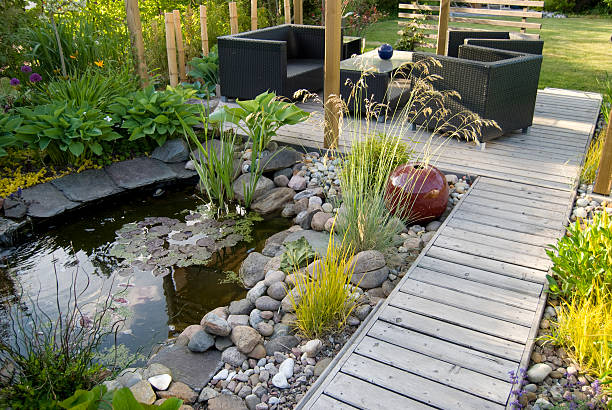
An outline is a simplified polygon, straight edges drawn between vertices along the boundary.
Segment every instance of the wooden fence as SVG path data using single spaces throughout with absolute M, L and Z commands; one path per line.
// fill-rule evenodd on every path
M 530 21 L 526 19 L 542 19 L 542 11 L 534 11 L 534 9 L 541 9 L 544 5 L 544 1 L 528 0 L 468 0 L 469 3 L 452 2 L 448 22 L 461 24 L 457 26 L 450 26 L 449 29 L 477 29 L 469 26 L 475 24 L 499 27 L 500 30 L 518 31 L 525 34 L 527 29 L 532 30 L 540 30 L 541 23 Z M 422 47 L 435 48 L 440 15 L 440 2 L 445 0 L 415 0 L 409 3 L 400 3 L 398 16 L 400 26 L 415 24 L 423 31 L 425 37 L 421 45 Z M 484 30 L 480 28 L 476 30 Z

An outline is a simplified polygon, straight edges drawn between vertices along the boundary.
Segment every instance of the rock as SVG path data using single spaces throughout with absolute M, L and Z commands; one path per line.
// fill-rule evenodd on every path
M 332 361 L 332 358 L 325 358 L 316 363 L 316 364 L 314 368 L 314 375 L 318 377 L 319 376 L 320 376 L 327 367 Z
M 540 383 L 551 373 L 553 369 L 548 365 L 544 363 L 537 363 L 529 368 L 527 372 L 527 377 L 530 382 L 535 383 Z
M 366 319 L 372 308 L 369 304 L 365 304 L 360 306 L 359 306 L 355 309 L 353 313 L 358 319 L 362 321 Z
M 106 387 L 106 388 L 108 392 L 111 392 L 119 389 L 123 387 L 117 380 L 107 380 L 101 383 Z
M 263 344 L 261 343 L 260 343 L 254 347 L 252 351 L 247 354 L 248 357 L 255 359 L 260 359 L 265 358 L 266 354 L 265 348 Z
M 452 184 L 453 185 L 457 183 L 458 181 L 458 176 L 453 174 L 447 174 L 446 173 L 445 178 L 448 184 Z
M 307 357 L 313 358 L 319 353 L 323 346 L 322 341 L 318 339 L 314 339 L 309 341 L 300 349 L 306 354 Z
M 329 219 L 330 219 L 334 216 L 330 213 L 322 212 L 316 212 L 312 218 L 311 224 L 311 228 L 316 231 L 324 231 L 325 229 L 325 225 Z
M 88 202 L 114 195 L 124 190 L 116 185 L 105 170 L 101 169 L 90 169 L 79 173 L 69 174 L 61 178 L 52 181 L 51 183 L 63 193 L 70 201 L 79 202 Z
M 256 300 L 260 297 L 266 294 L 267 286 L 270 286 L 265 283 L 265 281 L 259 281 L 247 292 L 246 299 L 254 305 Z
M 287 379 L 283 373 L 279 372 L 272 378 L 272 384 L 276 387 L 282 389 L 286 389 L 290 387 L 291 387 L 287 380 Z
M 284 378 L 289 379 L 294 376 L 293 375 L 294 371 L 295 363 L 294 359 L 290 358 L 287 358 L 280 364 L 279 369 L 279 373 L 281 373 L 286 377 Z
M 299 214 L 299 213 L 307 210 L 308 206 L 308 198 L 302 198 L 302 199 L 295 201 L 294 208 L 294 210 L 295 214 Z
M 288 183 L 288 187 L 296 191 L 301 191 L 305 189 L 307 184 L 307 183 L 304 177 L 299 175 L 293 175 L 289 181 Z
M 260 322 L 256 327 L 256 328 L 261 335 L 265 337 L 268 337 L 272 335 L 274 331 L 274 327 L 268 323 L 264 322 Z
M 22 198 L 28 205 L 27 215 L 36 218 L 49 218 L 60 214 L 65 211 L 73 209 L 81 204 L 68 200 L 55 186 L 50 183 L 44 183 L 22 190 Z
M 184 170 L 194 171 L 196 170 L 195 163 L 193 160 L 188 160 L 185 164 L 184 168 L 186 169 Z
M 421 236 L 413 236 L 415 237 L 410 237 L 404 240 L 403 245 L 403 247 L 409 251 L 419 251 L 423 248 L 424 244 L 423 240 Z
M 541 397 L 537 399 L 534 404 L 534 409 L 535 409 L 537 405 L 539 409 L 544 410 L 552 409 L 554 407 L 553 406 L 549 401 L 544 398 Z
M 121 372 L 117 380 L 123 387 L 130 387 L 143 380 L 142 376 L 138 370 L 134 368 L 127 368 Z
M 148 378 L 147 380 L 155 389 L 160 390 L 166 390 L 172 381 L 172 377 L 168 374 L 162 374 L 154 376 Z
M 130 160 L 113 163 L 105 169 L 115 184 L 121 188 L 126 189 L 132 189 L 170 180 L 176 178 L 176 173 L 162 161 L 147 157 L 141 157 Z
M 249 317 L 249 325 L 254 328 L 261 322 L 264 320 L 261 316 L 261 310 L 257 309 L 253 309 L 250 314 Z
M 283 299 L 287 294 L 287 288 L 284 282 L 278 281 L 268 287 L 267 291 L 268 295 L 274 299 L 279 301 Z M 275 309 L 262 309 L 265 310 L 277 310 Z
M 281 308 L 283 312 L 289 313 L 295 311 L 294 304 L 299 305 L 302 296 L 298 288 L 294 288 L 285 296 L 281 302 Z
M 368 251 L 362 251 L 353 257 L 347 269 L 353 269 L 351 280 L 351 283 L 365 289 L 369 289 L 378 287 L 387 279 L 389 271 L 385 264 L 385 260 L 383 255 L 380 251 L 370 250 Z
M 296 215 L 295 206 L 293 203 L 286 203 L 283 208 L 281 212 L 281 216 L 285 218 L 290 218 Z
M 531 392 L 533 393 L 537 392 L 537 385 L 535 384 L 528 384 L 523 387 L 523 390 L 527 392 Z
M 186 404 L 193 403 L 197 400 L 198 396 L 189 386 L 183 383 L 179 382 L 173 382 L 170 386 L 168 390 L 164 391 L 160 391 L 157 393 L 160 398 L 166 398 L 175 397 L 181 399 Z
M 210 387 L 207 386 L 203 388 L 198 397 L 198 402 L 205 402 L 209 400 L 218 396 L 219 394 L 217 391 Z
M 190 339 L 188 345 L 189 350 L 193 352 L 204 352 L 214 345 L 215 342 L 213 337 L 209 334 L 203 330 L 198 330 Z
M 3 246 L 7 247 L 7 248 L 11 246 L 15 243 L 19 233 L 28 223 L 26 220 L 18 221 L 20 222 L 13 221 L 9 219 L 0 217 L 0 248 Z M 0 203 L 0 209 L 2 206 Z
M 249 410 L 255 410 L 256 406 L 261 402 L 259 398 L 255 394 L 251 394 L 245 397 L 245 399 L 246 406 L 247 406 Z
M 573 213 L 576 218 L 586 218 L 588 215 L 588 213 L 584 207 L 578 207 L 574 209 Z
M 331 203 L 327 202 L 326 202 L 322 204 L 322 208 L 323 212 L 330 213 L 334 212 L 333 211 L 333 206 Z
M 8 218 L 19 219 L 25 217 L 28 208 L 26 202 L 20 199 L 11 199 L 10 197 L 3 200 L 4 215 Z
M 424 244 L 426 244 L 430 242 L 432 240 L 436 233 L 435 231 L 429 231 L 431 232 L 426 232 L 420 236 Z
M 312 218 L 314 216 L 314 212 L 306 211 L 299 212 L 294 219 L 294 223 L 298 225 L 303 229 L 310 229 Z
M 425 226 L 425 230 L 429 232 L 435 231 L 441 226 L 441 222 L 437 221 L 433 221 L 431 222 L 430 222 Z
M 186 143 L 183 138 L 176 138 L 167 140 L 160 148 L 159 146 L 154 149 L 151 155 L 152 158 L 162 161 L 166 163 L 171 163 L 184 162 L 188 160 L 190 153 Z
M 228 369 L 224 368 L 218 372 L 212 379 L 213 380 L 224 380 L 228 378 L 229 373 Z
M 396 283 L 397 282 L 393 282 L 390 280 L 385 280 L 382 285 L 382 288 L 385 295 L 387 297 L 389 296 L 395 287 Z
M 588 206 L 590 202 L 587 198 L 581 197 L 576 200 L 576 206 L 579 207 L 584 207 Z
M 184 329 L 179 336 L 180 337 L 184 336 L 190 339 L 193 335 L 194 334 L 202 329 L 201 325 L 190 325 Z
M 277 255 L 269 260 L 266 264 L 264 268 L 265 273 L 266 272 L 272 270 L 280 270 L 281 260 L 281 255 Z
M 328 232 L 331 232 L 334 227 L 335 223 L 335 218 L 332 217 L 326 221 L 324 226 L 324 230 Z
M 265 275 L 264 283 L 266 286 L 270 286 L 275 283 L 278 282 L 282 282 L 284 281 L 286 276 L 284 272 L 276 270 L 272 270 L 274 271 L 268 271 Z M 260 295 L 261 296 L 264 294 Z
M 316 196 L 311 196 L 310 198 L 309 196 L 309 201 L 307 210 L 311 212 L 314 211 L 321 211 L 322 209 L 322 200 L 320 197 Z
M 330 239 L 330 234 L 323 232 L 318 232 L 310 230 L 300 230 L 302 231 L 293 232 L 287 236 L 283 242 L 284 244 L 298 240 L 303 237 L 306 239 L 315 252 L 321 256 L 325 256 L 328 248 L 328 243 Z M 339 244 L 338 238 L 333 237 L 337 244 Z
M 241 202 L 244 202 L 245 188 L 250 182 L 251 177 L 252 173 L 246 173 L 241 175 L 234 181 L 233 186 L 234 194 L 236 199 Z M 266 193 L 275 187 L 274 182 L 264 176 L 260 176 L 255 187 L 252 197 L 252 201 L 255 201 Z
M 224 350 L 221 356 L 223 362 L 230 364 L 231 366 L 238 367 L 247 359 L 245 354 L 243 354 L 237 347 L 233 346 Z
M 251 288 L 258 282 L 264 279 L 265 273 L 264 267 L 270 259 L 270 258 L 263 255 L 257 252 L 252 252 L 247 257 L 242 264 L 239 271 L 239 275 L 246 287 Z
M 237 326 L 232 330 L 231 337 L 232 340 L 240 352 L 246 354 L 252 351 L 255 346 L 261 342 L 261 337 L 259 333 L 254 329 L 250 327 L 246 326 Z
M 302 160 L 302 154 L 295 150 L 291 148 L 287 147 L 282 147 L 282 148 L 271 153 L 267 156 L 262 156 L 262 160 L 264 165 L 263 172 L 267 172 L 281 170 L 291 167 L 297 163 Z
M 203 318 L 200 324 L 206 332 L 213 335 L 223 336 L 227 336 L 231 333 L 231 328 L 227 321 L 223 319 L 214 313 L 209 311 Z
M 211 349 L 203 353 L 193 353 L 186 346 L 165 346 L 155 355 L 149 359 L 149 366 L 153 363 L 161 363 L 170 369 L 174 381 L 185 383 L 194 389 L 201 389 L 203 385 L 206 385 L 222 366 L 221 356 L 221 352 Z
M 154 403 L 156 399 L 156 395 L 152 388 L 150 383 L 144 380 L 143 379 L 129 388 L 133 395 L 136 400 L 140 403 L 150 405 Z
M 296 192 L 293 189 L 285 187 L 279 187 L 266 192 L 260 196 L 257 200 L 252 203 L 251 209 L 263 215 L 267 215 L 281 210 L 287 202 L 291 201 Z
M 284 336 L 279 336 L 265 342 L 264 347 L 265 345 L 266 355 L 271 356 L 278 352 L 289 352 L 292 348 L 297 346 L 299 342 L 297 338 L 291 335 L 282 335 Z
M 359 319 L 352 315 L 348 315 L 346 323 L 350 326 L 359 326 L 361 322 L 360 321 Z
M 232 394 L 222 394 L 213 398 L 208 401 L 208 410 L 248 410 L 247 406 L 245 405 L 244 400 L 237 396 Z
M 269 296 L 262 296 L 256 300 L 255 306 L 259 309 L 262 310 L 267 310 L 274 311 L 278 310 L 281 304 L 278 300 L 276 300 Z
M 289 182 L 289 178 L 285 175 L 277 175 L 279 176 L 275 176 L 273 180 L 276 186 L 279 187 L 287 187 Z

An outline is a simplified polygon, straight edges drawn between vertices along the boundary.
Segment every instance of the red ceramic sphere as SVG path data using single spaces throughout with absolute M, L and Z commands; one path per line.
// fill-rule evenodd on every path
M 438 219 L 446 209 L 449 196 L 449 189 L 444 174 L 434 166 L 418 164 L 406 164 L 398 166 L 389 176 L 386 188 L 386 201 L 387 207 L 394 215 L 411 224 L 416 223 L 426 223 Z

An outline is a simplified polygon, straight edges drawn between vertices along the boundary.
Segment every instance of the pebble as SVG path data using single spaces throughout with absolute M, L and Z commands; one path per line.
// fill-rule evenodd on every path
M 544 363 L 537 363 L 527 370 L 527 378 L 533 383 L 540 383 L 551 373 L 553 369 L 548 365 Z
M 291 387 L 283 373 L 279 372 L 272 379 L 272 384 L 276 387 L 282 389 L 286 389 Z

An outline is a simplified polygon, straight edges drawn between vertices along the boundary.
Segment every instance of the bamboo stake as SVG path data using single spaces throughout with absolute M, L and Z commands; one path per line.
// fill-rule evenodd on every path
M 238 24 L 237 7 L 235 2 L 230 2 L 229 5 L 230 27 L 231 34 L 238 34 L 239 30 L 238 28 Z
M 284 8 L 285 24 L 291 24 L 291 17 L 290 0 L 284 0 Z
M 258 24 L 258 19 L 257 0 L 251 0 L 251 30 L 257 30 Z
M 327 0 L 325 10 L 325 49 L 324 72 L 324 87 L 325 121 L 324 148 L 337 148 L 339 139 L 339 106 L 331 97 L 339 98 L 340 88 L 340 69 L 341 47 L 341 7 L 340 0 Z
M 294 0 L 294 24 L 303 24 L 303 5 L 302 0 Z
M 207 9 L 205 5 L 200 5 L 200 24 L 201 28 L 202 50 L 203 56 L 207 56 L 209 53 L 209 43 L 207 29 Z
M 126 18 L 129 32 L 132 51 L 136 64 L 137 72 L 140 78 L 141 85 L 145 88 L 148 84 L 148 76 L 146 63 L 144 55 L 144 45 L 142 33 L 142 28 L 138 5 L 138 0 L 125 0 L 126 14 Z
M 173 13 L 167 12 L 165 15 L 166 43 L 168 63 L 168 70 L 171 87 L 176 87 L 178 84 L 178 70 L 176 58 L 176 48 L 174 28 L 174 24 Z
M 450 0 L 442 0 L 440 4 L 439 19 L 437 41 L 437 49 L 436 51 L 438 55 L 446 55 L 447 39 L 447 35 L 449 18 L 450 8 Z
M 612 180 L 612 114 L 608 120 L 608 125 L 605 136 L 606 138 L 603 146 L 599 164 L 599 168 L 593 190 L 596 193 L 606 195 L 610 194 L 610 184 Z
M 178 65 L 180 80 L 185 82 L 187 79 L 186 72 L 185 53 L 181 25 L 181 21 L 180 14 L 178 10 L 173 10 L 174 27 L 175 29 L 176 39 L 178 54 Z

